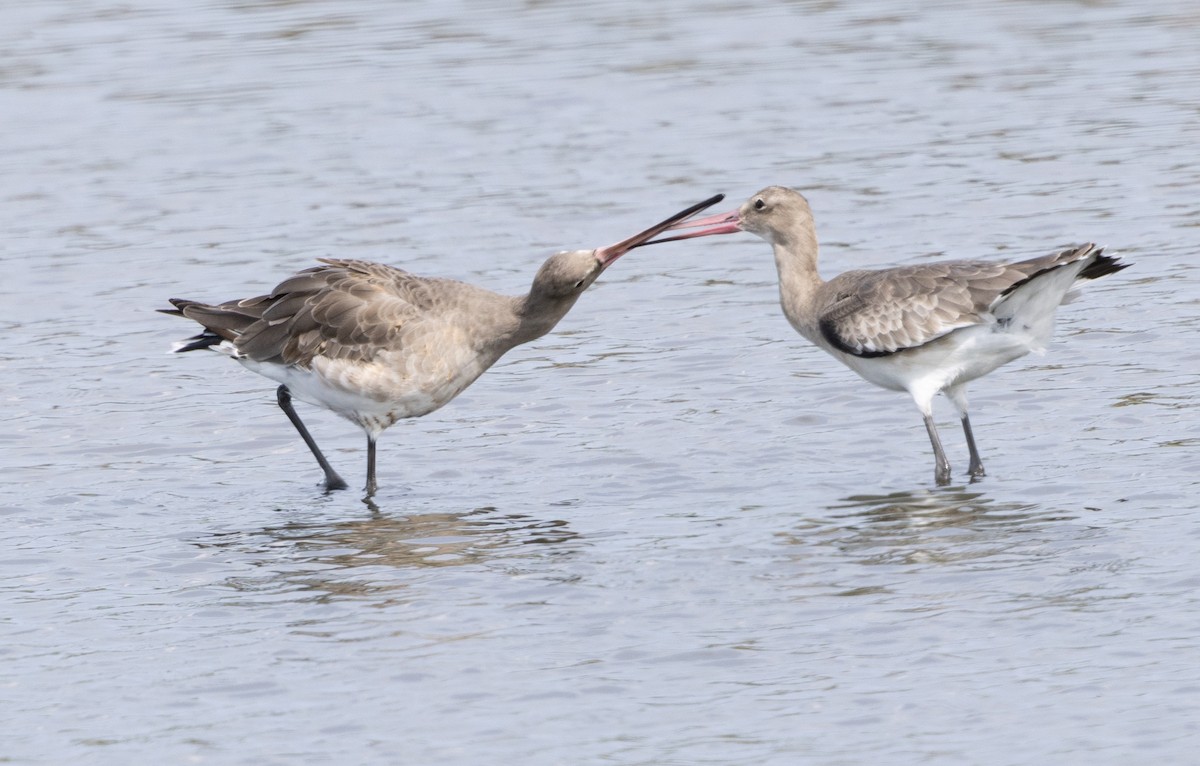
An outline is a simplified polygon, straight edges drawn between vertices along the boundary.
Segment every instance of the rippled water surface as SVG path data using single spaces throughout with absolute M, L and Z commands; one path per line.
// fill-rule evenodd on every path
M 55 2 L 12 4 L 0 14 L 0 331 L 0 521 L 0 761 L 22 764 L 876 764 L 1189 763 L 1200 746 L 1200 423 L 1197 418 L 1200 215 L 1200 13 L 1192 2 L 681 2 L 396 3 L 374 0 Z M 353 491 L 323 496 L 312 460 L 274 403 L 272 384 L 213 354 L 165 355 L 189 325 L 153 312 L 174 295 L 215 301 L 259 293 L 322 255 L 369 258 L 518 294 L 549 252 L 608 244 L 719 190 L 735 203 L 770 182 L 804 188 L 818 217 L 825 273 L 944 257 L 1019 257 L 1094 239 L 1136 264 L 1063 309 L 1051 353 L 1018 361 L 973 386 L 973 419 L 990 475 L 938 490 L 920 417 L 905 397 L 870 387 L 796 336 L 779 313 L 770 250 L 747 234 L 638 250 L 608 271 L 551 335 L 513 352 L 447 408 L 384 434 L 375 508 Z M 361 432 L 330 414 L 301 408 L 335 465 L 359 486 L 365 460 Z M 966 451 L 948 406 L 942 433 L 961 480 Z

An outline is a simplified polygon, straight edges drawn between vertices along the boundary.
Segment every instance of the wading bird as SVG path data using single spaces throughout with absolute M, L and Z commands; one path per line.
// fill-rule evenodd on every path
M 908 392 L 922 414 L 935 457 L 935 480 L 939 485 L 949 483 L 951 470 L 932 417 L 932 398 L 941 391 L 950 399 L 960 416 L 969 452 L 968 472 L 973 478 L 985 475 L 968 416 L 967 383 L 1033 350 L 1042 351 L 1053 334 L 1055 309 L 1069 299 L 1076 282 L 1106 276 L 1129 266 L 1089 243 L 1046 256 L 1010 263 L 969 260 L 955 260 L 883 269 L 849 271 L 825 282 L 818 273 L 818 245 L 812 212 L 805 197 L 790 188 L 771 186 L 756 193 L 736 211 L 677 224 L 673 228 L 698 230 L 654 241 L 659 242 L 744 231 L 758 235 L 772 245 L 779 276 L 781 303 L 785 316 L 800 334 L 870 382 L 887 389 Z
M 175 346 L 177 353 L 209 348 L 226 354 L 250 370 L 278 382 L 277 401 L 324 471 L 327 491 L 348 486 L 328 462 L 292 406 L 292 397 L 333 411 L 362 427 L 367 434 L 367 495 L 376 492 L 376 441 L 383 431 L 401 419 L 426 415 L 451 401 L 510 349 L 549 333 L 599 275 L 626 252 L 724 198 L 718 194 L 612 246 L 554 254 L 539 268 L 528 294 L 512 298 L 452 279 L 416 276 L 398 268 L 361 260 L 317 259 L 323 264 L 291 275 L 266 295 L 212 305 L 192 300 L 170 299 L 175 308 L 160 311 L 199 322 L 204 331 Z

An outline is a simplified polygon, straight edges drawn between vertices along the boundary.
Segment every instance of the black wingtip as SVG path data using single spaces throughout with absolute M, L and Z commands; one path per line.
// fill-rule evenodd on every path
M 183 309 L 196 302 L 185 299 L 171 298 L 167 300 L 175 307 L 172 309 L 157 309 L 157 312 L 173 316 L 184 316 Z
M 1132 263 L 1124 262 L 1113 256 L 1103 254 L 1102 250 L 1098 250 L 1095 259 L 1079 272 L 1078 279 L 1095 279 L 1115 273 L 1129 267 Z
M 212 333 L 205 332 L 191 337 L 187 339 L 188 342 L 182 343 L 172 350 L 176 353 L 183 353 L 191 351 L 208 349 L 221 343 L 223 339 Z

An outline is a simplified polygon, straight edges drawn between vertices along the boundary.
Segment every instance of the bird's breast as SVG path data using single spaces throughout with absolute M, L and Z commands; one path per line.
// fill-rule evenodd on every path
M 302 401 L 334 411 L 368 430 L 377 433 L 402 419 L 425 415 L 447 404 L 480 376 L 496 360 L 492 355 L 475 351 L 466 344 L 445 339 L 443 344 L 431 343 L 400 349 L 379 351 L 369 360 L 314 356 L 307 367 L 256 362 L 245 358 L 238 360 L 252 370 L 286 385 L 295 397 Z

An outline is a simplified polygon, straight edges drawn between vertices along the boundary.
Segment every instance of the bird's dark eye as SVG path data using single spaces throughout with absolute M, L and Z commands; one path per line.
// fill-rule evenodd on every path
M 754 206 L 756 210 L 763 210 L 766 206 L 763 199 L 760 198 L 755 201 Z
M 574 284 L 574 289 L 578 289 L 582 287 L 584 285 L 585 281 L 584 279 L 581 279 Z

